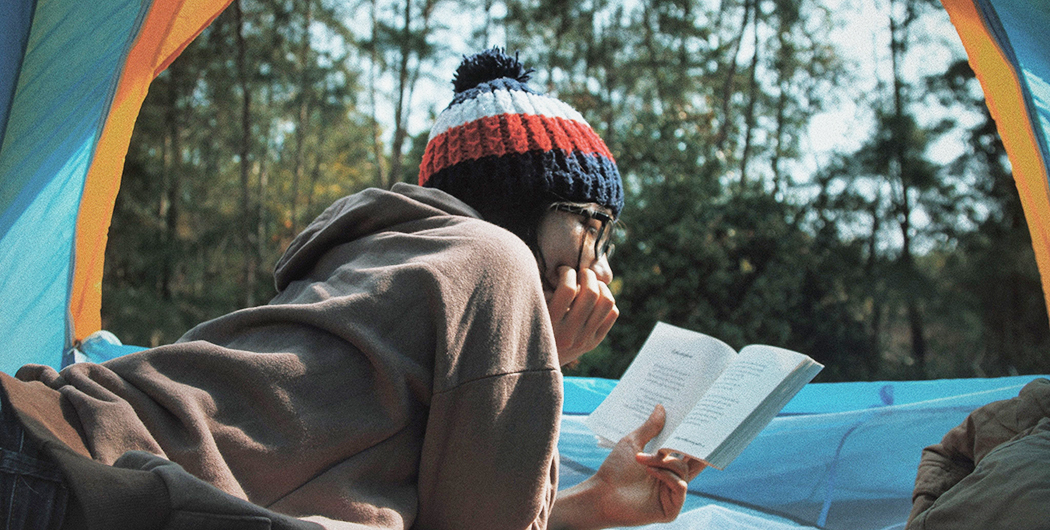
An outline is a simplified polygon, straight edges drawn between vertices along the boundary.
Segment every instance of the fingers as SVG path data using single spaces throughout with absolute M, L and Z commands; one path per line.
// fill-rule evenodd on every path
M 688 490 L 688 480 L 682 476 L 688 473 L 688 464 L 680 458 L 674 457 L 666 453 L 654 455 L 639 452 L 636 456 L 636 461 L 644 465 L 647 475 L 655 479 L 659 485 L 659 493 L 658 497 L 663 514 L 668 516 L 668 520 L 673 520 L 680 511 L 684 503 Z
M 645 422 L 639 428 L 627 435 L 630 440 L 633 447 L 640 451 L 647 443 L 658 435 L 663 428 L 666 418 L 666 412 L 663 406 L 658 404 Z
M 600 294 L 599 282 L 593 272 L 588 269 L 584 269 L 576 275 L 579 282 L 579 289 L 569 311 L 566 315 L 565 322 L 574 332 L 572 339 L 573 344 L 581 343 L 585 332 L 585 324 L 592 314 Z
M 695 478 L 707 465 L 694 458 L 686 456 L 675 456 L 678 454 L 662 450 L 654 454 L 644 453 L 640 453 L 636 454 L 636 461 L 650 468 L 667 470 L 676 476 L 688 482 Z
M 636 453 L 635 457 L 636 461 L 646 466 L 648 472 L 665 483 L 670 487 L 677 487 L 678 480 L 686 484 L 698 475 L 706 466 L 703 462 L 691 457 L 667 450 L 661 450 L 652 454 L 641 452 Z M 666 420 L 666 411 L 662 404 L 657 404 L 644 424 L 628 435 L 633 446 L 640 450 L 661 432 Z
M 615 300 L 607 284 L 597 281 L 598 292 L 597 298 L 581 333 L 581 341 L 593 343 L 592 348 L 602 341 L 617 319 L 620 312 L 615 304 Z
M 655 478 L 666 486 L 673 492 L 677 492 L 681 491 L 684 495 L 688 488 L 688 482 L 683 478 L 674 472 L 670 470 L 647 466 L 646 471 L 649 475 Z
M 548 295 L 548 308 L 552 318 L 552 322 L 556 324 L 561 323 L 564 319 L 576 296 L 579 289 L 576 271 L 570 267 L 564 266 L 558 268 L 558 280 L 553 293 Z
M 576 348 L 583 352 L 593 349 L 602 341 L 618 317 L 619 313 L 615 300 L 607 284 L 598 280 L 597 276 L 591 269 L 585 269 L 577 275 L 580 279 L 580 289 L 574 302 L 568 318 L 567 325 L 571 326 L 576 330 L 573 342 Z
M 600 281 L 593 270 L 585 269 L 578 272 L 572 268 L 563 266 L 558 269 L 558 279 L 553 291 L 547 294 L 548 308 L 553 326 L 559 354 L 564 358 L 573 358 L 596 347 L 605 337 L 618 318 L 619 312 L 610 289 L 604 282 Z
M 699 460 L 689 457 L 684 457 L 687 465 L 688 471 L 686 476 L 686 480 L 690 481 L 696 477 L 701 472 L 708 466 Z

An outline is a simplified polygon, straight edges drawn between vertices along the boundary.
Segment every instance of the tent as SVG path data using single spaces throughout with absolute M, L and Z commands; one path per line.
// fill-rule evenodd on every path
M 0 370 L 10 373 L 27 362 L 60 366 L 71 361 L 72 345 L 100 328 L 101 284 L 106 238 L 132 129 L 150 83 L 226 6 L 230 0 L 107 0 L 103 2 L 0 0 L 0 97 L 0 271 L 0 341 L 3 345 Z
M 133 125 L 150 83 L 226 6 L 230 0 L 105 0 L 97 3 L 72 0 L 0 0 L 0 153 L 0 370 L 10 373 L 29 361 L 60 367 L 73 361 L 88 346 L 105 355 L 125 352 L 115 342 L 81 342 L 99 330 L 103 260 L 107 232 Z M 990 401 L 1012 397 L 1031 377 L 913 382 L 810 384 L 736 461 L 724 472 L 707 471 L 692 483 L 687 511 L 673 526 L 681 528 L 901 528 L 910 502 L 910 490 L 921 447 L 935 442 L 971 410 Z M 1030 230 L 1045 293 L 1050 295 L 1050 153 L 1050 57 L 1043 44 L 1050 21 L 1050 0 L 941 0 L 966 49 L 1008 153 Z M 570 485 L 595 469 L 605 455 L 581 421 L 615 382 L 609 380 L 568 378 L 561 442 L 563 485 Z

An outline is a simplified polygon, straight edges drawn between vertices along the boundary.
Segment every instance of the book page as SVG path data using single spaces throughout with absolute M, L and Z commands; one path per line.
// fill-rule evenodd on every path
M 749 346 L 743 350 L 676 429 L 664 446 L 706 460 L 761 403 L 787 377 L 802 363 L 807 361 L 807 356 L 788 350 L 767 346 Z
M 653 440 L 647 448 L 659 447 L 668 437 L 676 424 L 682 421 L 699 398 L 714 383 L 718 376 L 736 355 L 734 350 L 724 343 L 712 337 L 664 323 L 658 323 L 618 384 L 587 420 L 587 424 L 594 432 L 610 441 L 617 441 L 643 424 L 657 404 L 662 404 L 668 414 L 663 432 Z

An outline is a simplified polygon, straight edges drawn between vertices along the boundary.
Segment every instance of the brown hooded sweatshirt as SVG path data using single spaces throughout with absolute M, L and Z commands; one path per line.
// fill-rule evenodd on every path
M 28 366 L 1 381 L 26 428 L 59 463 L 74 495 L 73 521 L 95 528 L 291 528 L 323 526 L 330 528 L 520 529 L 545 528 L 557 486 L 556 442 L 561 402 L 561 377 L 535 259 L 526 245 L 514 235 L 481 219 L 465 204 L 438 190 L 398 184 L 391 191 L 369 190 L 338 200 L 298 236 L 276 267 L 278 294 L 268 305 L 237 311 L 197 326 L 177 342 L 99 364 L 76 364 L 57 373 L 48 367 Z

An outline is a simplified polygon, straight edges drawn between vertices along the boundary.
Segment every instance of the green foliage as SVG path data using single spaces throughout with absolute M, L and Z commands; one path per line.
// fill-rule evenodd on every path
M 302 4 L 275 2 L 245 6 L 240 27 L 232 9 L 225 11 L 152 85 L 133 135 L 112 223 L 103 286 L 103 324 L 127 343 L 149 345 L 171 342 L 195 324 L 252 303 L 264 302 L 274 294 L 270 269 L 295 234 L 335 199 L 365 187 L 372 179 L 368 147 L 370 124 L 355 108 L 357 73 L 347 65 L 346 57 L 311 48 L 305 26 L 330 38 L 346 37 L 347 28 L 333 25 L 338 18 L 332 8 L 314 0 L 308 14 L 294 10 Z M 231 50 L 243 52 L 249 67 L 242 78 Z M 257 279 L 247 283 L 246 273 Z
M 578 108 L 611 148 L 626 182 L 627 206 L 621 219 L 627 231 L 613 262 L 620 320 L 604 343 L 568 370 L 573 374 L 619 378 L 658 319 L 711 334 L 738 348 L 758 341 L 804 351 L 825 364 L 822 381 L 1050 373 L 1050 326 L 1027 229 L 1001 144 L 965 60 L 944 66 L 944 74 L 917 81 L 898 72 L 874 93 L 859 97 L 831 34 L 840 16 L 816 0 L 649 1 L 479 0 L 463 3 L 416 0 L 341 3 L 328 0 L 236 0 L 153 85 L 132 138 L 107 248 L 103 298 L 104 325 L 128 343 L 151 345 L 173 341 L 194 324 L 249 304 L 264 303 L 273 293 L 270 268 L 295 234 L 334 199 L 368 186 L 414 181 L 429 131 L 410 126 L 412 113 L 437 113 L 412 101 L 429 82 L 446 88 L 453 35 L 478 48 L 502 43 L 537 69 L 533 84 Z M 858 102 L 873 119 L 858 150 L 837 155 L 813 170 L 807 139 L 812 116 L 845 100 Z M 910 2 L 895 11 L 890 56 L 902 61 L 924 37 L 916 20 L 936 13 L 927 2 Z M 951 136 L 964 136 L 966 151 L 949 164 L 931 162 L 928 147 Z M 958 116 L 982 116 L 969 130 Z M 946 110 L 939 122 L 926 119 L 932 109 Z
M 739 348 L 751 343 L 775 344 L 804 351 L 829 366 L 825 379 L 867 378 L 874 354 L 864 329 L 863 292 L 857 289 L 859 275 L 853 265 L 860 254 L 855 247 L 828 248 L 825 242 L 801 229 L 789 220 L 797 218 L 797 208 L 776 200 L 767 193 L 755 191 L 722 201 L 702 201 L 687 186 L 671 186 L 649 195 L 651 203 L 623 218 L 629 229 L 628 240 L 618 246 L 617 272 L 623 279 L 617 300 L 623 314 L 634 316 L 629 324 L 615 327 L 607 344 L 616 351 L 636 352 L 657 320 L 712 334 Z M 629 363 L 631 355 L 608 356 L 604 377 L 618 377 Z

